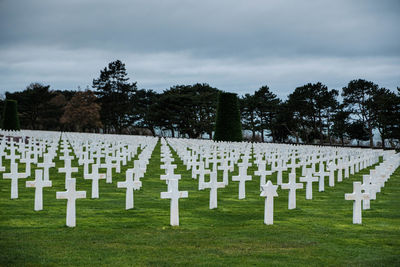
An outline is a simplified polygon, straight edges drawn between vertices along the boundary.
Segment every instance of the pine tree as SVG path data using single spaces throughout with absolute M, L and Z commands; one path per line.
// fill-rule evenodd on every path
M 233 93 L 221 92 L 218 97 L 218 102 L 216 119 L 216 123 L 214 139 L 216 141 L 242 141 L 242 128 L 241 124 L 239 107 L 238 102 L 237 95 Z
M 17 111 L 17 101 L 7 99 L 4 106 L 1 127 L 2 125 L 2 129 L 7 130 L 20 130 L 20 126 L 19 119 Z

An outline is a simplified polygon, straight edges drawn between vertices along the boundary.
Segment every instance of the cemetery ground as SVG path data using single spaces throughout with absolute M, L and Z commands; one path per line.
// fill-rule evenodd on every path
M 352 225 L 353 201 L 345 201 L 344 194 L 353 192 L 353 181 L 362 181 L 362 175 L 369 173 L 369 168 L 363 170 L 331 188 L 327 184 L 324 192 L 318 192 L 317 183 L 313 187 L 313 200 L 305 200 L 305 189 L 297 190 L 297 209 L 288 210 L 288 190 L 278 189 L 279 197 L 275 198 L 274 225 L 263 224 L 265 198 L 260 197 L 259 178 L 253 174 L 253 180 L 246 183 L 246 198 L 238 201 L 238 182 L 229 181 L 229 186 L 218 190 L 218 209 L 209 210 L 209 189 L 198 191 L 198 181 L 191 178 L 190 174 L 174 152 L 175 162 L 179 163 L 176 172 L 182 175 L 178 189 L 189 191 L 189 198 L 179 200 L 180 227 L 170 227 L 170 200 L 160 198 L 160 192 L 166 191 L 167 185 L 159 177 L 165 172 L 160 169 L 160 142 L 157 143 L 145 175 L 141 180 L 144 186 L 138 191 L 134 191 L 135 209 L 125 211 L 125 189 L 117 188 L 116 181 L 125 181 L 125 170 L 133 166 L 132 161 L 121 168 L 121 173 L 113 173 L 113 184 L 106 184 L 105 180 L 100 180 L 99 199 L 90 199 L 91 181 L 83 179 L 83 168 L 79 167 L 79 172 L 73 175 L 77 180 L 77 190 L 87 190 L 87 198 L 76 200 L 76 228 L 65 227 L 66 200 L 56 200 L 56 191 L 64 191 L 64 175 L 55 168 L 50 169 L 50 178 L 53 182 L 53 187 L 43 189 L 43 211 L 34 211 L 34 189 L 25 187 L 25 182 L 35 178 L 19 179 L 19 199 L 10 200 L 10 180 L 0 179 L 0 265 L 72 265 L 87 265 L 190 266 L 194 265 L 225 266 L 264 265 L 298 266 L 345 266 L 400 265 L 400 167 L 391 177 L 376 199 L 371 202 L 371 209 L 362 212 L 362 225 Z M 56 168 L 62 167 L 62 163 L 56 158 Z M 282 177 L 286 183 L 289 177 L 286 171 Z M 24 164 L 19 164 L 20 173 L 25 169 Z M 250 175 L 257 168 L 253 165 L 249 170 Z M 271 178 L 276 184 L 276 172 Z M 71 165 L 78 166 L 76 158 Z M 37 166 L 33 165 L 32 174 Z M 237 174 L 237 166 L 233 175 Z M 5 165 L 10 163 L 5 159 Z

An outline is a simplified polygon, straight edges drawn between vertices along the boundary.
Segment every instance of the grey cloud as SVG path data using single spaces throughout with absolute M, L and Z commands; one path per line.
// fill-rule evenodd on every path
M 370 1 L 297 1 L 228 0 L 216 1 L 151 0 L 145 1 L 82 1 L 78 0 L 62 1 L 43 0 L 39 1 L 25 1 L 3 0 L 0 4 L 0 90 L 22 90 L 29 82 L 42 81 L 50 84 L 57 89 L 74 89 L 78 86 L 90 85 L 91 81 L 110 60 L 120 59 L 126 63 L 130 76 L 143 87 L 161 90 L 175 84 L 199 82 L 207 82 L 221 89 L 243 93 L 252 91 L 266 84 L 283 96 L 305 82 L 320 81 L 335 88 L 343 87 L 350 79 L 363 78 L 373 80 L 383 86 L 393 88 L 400 84 L 400 29 L 400 2 L 396 0 Z

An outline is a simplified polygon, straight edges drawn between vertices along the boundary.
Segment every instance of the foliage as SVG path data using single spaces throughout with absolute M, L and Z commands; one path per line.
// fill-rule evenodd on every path
M 373 96 L 378 89 L 378 85 L 377 85 L 372 82 L 361 79 L 350 81 L 347 86 L 343 88 L 342 97 L 343 95 L 343 103 L 349 112 L 351 112 L 357 119 L 359 125 L 363 124 L 362 130 L 364 129 L 369 138 L 370 142 L 370 146 L 373 147 L 373 129 L 375 128 L 375 124 L 373 110 Z
M 72 129 L 75 131 L 83 131 L 91 129 L 99 129 L 102 125 L 100 119 L 100 105 L 96 101 L 96 97 L 92 91 L 88 90 L 82 92 L 77 92 L 71 99 L 66 106 L 64 113 L 59 121 L 63 124 L 66 125 L 68 130 Z
M 5 100 L 1 124 L 1 128 L 7 130 L 20 130 L 20 125 L 17 106 L 17 101 L 8 99 Z
M 151 119 L 156 125 L 162 129 L 170 130 L 173 137 L 176 130 L 183 136 L 194 138 L 202 137 L 203 134 L 207 134 L 211 137 L 215 121 L 216 106 L 218 90 L 206 84 L 196 84 L 192 85 L 179 85 L 172 87 L 168 90 L 164 91 L 155 104 L 150 107 L 150 115 Z
M 109 63 L 107 67 L 100 71 L 100 75 L 98 79 L 93 79 L 93 88 L 95 88 L 98 101 L 101 105 L 101 121 L 102 121 L 106 132 L 122 133 L 122 131 L 134 123 L 136 120 L 134 112 L 134 99 L 137 89 L 136 82 L 132 83 L 129 83 L 125 66 L 126 65 L 119 60 Z
M 216 122 L 214 140 L 219 141 L 242 141 L 242 128 L 241 124 L 239 107 L 238 102 L 237 95 L 233 93 L 220 92 L 218 98 L 218 102 L 216 118 Z

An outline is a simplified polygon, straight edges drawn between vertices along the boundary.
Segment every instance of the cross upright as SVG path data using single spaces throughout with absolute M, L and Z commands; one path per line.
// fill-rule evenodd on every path
M 31 176 L 31 164 L 34 163 L 34 159 L 32 158 L 31 157 L 31 153 L 32 155 L 31 151 L 27 151 L 25 158 L 22 158 L 20 161 L 20 162 L 25 163 L 26 167 L 25 168 L 25 174 L 26 178 Z
M 5 158 L 10 160 L 11 164 L 14 163 L 16 163 L 16 159 L 20 159 L 20 155 L 16 155 L 16 149 L 14 145 L 14 142 L 11 142 L 11 146 L 9 148 L 10 152 L 9 156 L 7 153 L 5 156 Z
M 110 157 L 106 157 L 105 162 L 100 165 L 100 168 L 105 168 L 106 170 L 106 183 L 112 183 L 112 170 L 114 167 L 113 162 L 112 164 L 112 159 Z
M 296 207 L 296 191 L 297 189 L 301 189 L 303 188 L 303 184 L 301 183 L 296 183 L 296 174 L 294 173 L 289 173 L 289 182 L 286 184 L 282 184 L 281 187 L 283 189 L 289 189 L 288 208 L 289 209 L 295 209 Z
M 205 164 L 202 160 L 199 165 L 199 172 L 198 189 L 200 190 L 204 190 L 205 176 L 205 175 L 209 175 L 211 172 L 210 170 L 205 168 Z
M 260 195 L 260 196 L 265 197 L 265 202 L 264 219 L 264 223 L 268 225 L 273 224 L 273 216 L 274 200 L 273 198 L 278 196 L 277 191 L 278 185 L 273 185 L 271 181 L 269 179 L 266 184 L 262 185 L 262 191 Z
M 330 162 L 327 167 L 328 167 L 329 173 L 329 186 L 332 187 L 335 185 L 335 175 L 334 177 L 335 171 L 337 167 L 334 161 L 336 160 L 334 160 Z
M 64 160 L 64 167 L 60 168 L 58 168 L 58 172 L 61 173 L 65 173 L 65 185 L 67 180 L 67 179 L 71 178 L 71 174 L 75 172 L 78 172 L 78 168 L 76 167 L 71 167 L 71 159 L 66 157 Z
M 325 171 L 325 167 L 323 162 L 321 161 L 319 164 L 319 170 L 316 174 L 319 178 L 319 192 L 323 192 L 324 190 L 325 181 L 325 177 L 329 175 L 329 173 Z
M 26 181 L 26 187 L 35 187 L 35 194 L 34 209 L 35 211 L 39 211 L 43 209 L 43 187 L 50 187 L 52 186 L 52 182 L 48 180 L 44 180 L 43 177 L 43 170 L 39 169 L 35 169 L 35 180 L 33 181 Z
M 266 162 L 261 160 L 258 166 L 258 170 L 254 172 L 255 175 L 260 176 L 260 190 L 262 190 L 262 186 L 265 185 L 266 181 L 266 176 L 272 175 L 273 171 L 267 171 L 266 168 Z
M 49 170 L 51 167 L 55 167 L 55 163 L 53 162 L 52 161 L 51 156 L 48 154 L 44 154 L 43 161 L 43 162 L 37 164 L 37 165 L 39 168 L 43 168 L 43 180 L 45 181 L 49 181 Z
M 171 179 L 176 179 L 180 180 L 181 179 L 181 175 L 179 174 L 175 174 L 174 171 L 175 167 L 176 169 L 176 165 L 169 165 L 166 170 L 166 174 L 160 176 L 161 181 L 162 180 L 166 180 L 167 181 Z
M 283 161 L 282 159 L 278 159 L 277 162 L 277 166 L 272 168 L 277 171 L 277 184 L 280 185 L 282 184 L 282 172 L 288 169 L 287 168 L 286 166 L 283 166 Z
M 69 227 L 75 227 L 76 225 L 76 199 L 82 198 L 86 198 L 86 191 L 76 191 L 76 179 L 72 178 L 69 179 L 67 179 L 66 184 L 66 190 L 68 191 L 62 192 L 56 192 L 56 198 L 59 199 L 67 199 L 66 224 Z
M 222 165 L 218 166 L 218 170 L 222 170 L 223 172 L 223 183 L 226 185 L 230 184 L 229 183 L 229 174 L 230 168 L 229 163 L 227 159 L 223 159 L 221 164 Z
M 251 176 L 247 174 L 247 167 L 243 166 L 240 166 L 239 169 L 239 174 L 236 176 L 232 176 L 232 181 L 239 181 L 239 199 L 244 199 L 245 197 L 245 182 L 248 181 L 252 180 L 252 176 Z
M 18 163 L 11 163 L 10 173 L 3 173 L 3 179 L 11 179 L 11 199 L 15 199 L 18 198 L 18 179 L 26 178 L 25 173 L 18 173 Z
M 314 177 L 313 174 L 312 169 L 310 168 L 306 170 L 306 176 L 302 177 L 300 177 L 300 181 L 306 183 L 306 199 L 312 199 L 312 183 L 318 181 L 318 177 Z
M 219 188 L 223 188 L 225 187 L 225 183 L 223 182 L 218 182 L 217 179 L 217 171 L 212 171 L 210 174 L 210 181 L 203 184 L 205 189 L 210 188 L 210 194 L 209 209 L 212 209 L 217 208 L 217 189 Z
M 105 179 L 105 174 L 99 173 L 98 168 L 99 170 L 99 166 L 97 164 L 93 164 L 92 167 L 92 173 L 88 174 L 84 176 L 84 179 L 88 179 L 92 180 L 92 185 L 91 198 L 99 198 L 99 180 L 101 179 Z
M 134 208 L 134 197 L 133 192 L 134 190 L 138 190 L 142 187 L 142 182 L 139 180 L 133 180 L 133 170 L 129 168 L 126 172 L 126 180 L 122 182 L 118 182 L 117 185 L 118 188 L 126 188 L 126 210 Z
M 362 191 L 361 182 L 354 182 L 353 185 L 353 193 L 351 193 L 345 194 L 345 200 L 353 200 L 353 224 L 361 224 L 362 222 L 362 215 L 361 202 L 367 200 L 365 199 L 369 199 L 369 194 L 367 193 L 362 193 Z
M 169 180 L 168 181 L 169 185 L 168 186 L 168 192 L 161 192 L 161 196 L 159 196 L 163 199 L 171 199 L 170 202 L 170 225 L 173 226 L 179 226 L 179 199 L 182 198 L 187 198 L 188 196 L 188 191 L 179 191 L 178 186 L 178 180 L 176 179 L 171 179 Z

